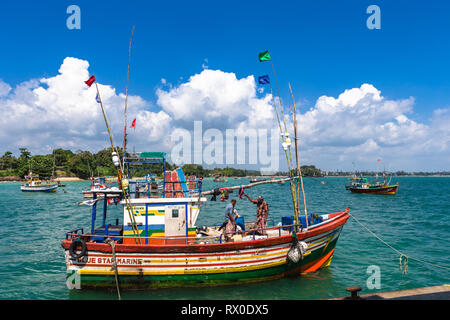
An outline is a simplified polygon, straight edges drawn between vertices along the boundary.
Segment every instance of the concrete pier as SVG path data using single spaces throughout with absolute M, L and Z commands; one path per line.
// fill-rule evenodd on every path
M 398 300 L 450 300 L 450 285 L 446 284 L 445 285 L 420 288 L 403 290 L 393 291 L 380 292 L 364 294 L 358 294 L 362 289 L 358 287 L 350 287 L 346 289 L 351 293 L 349 296 L 329 299 L 330 300 Z

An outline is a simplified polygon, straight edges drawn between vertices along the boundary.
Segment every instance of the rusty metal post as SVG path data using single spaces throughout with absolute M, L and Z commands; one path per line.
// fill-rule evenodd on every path
M 346 290 L 347 291 L 351 293 L 351 297 L 350 295 L 349 299 L 353 300 L 357 300 L 362 298 L 358 296 L 358 292 L 362 290 L 361 287 L 357 286 L 352 286 L 354 287 L 347 287 Z

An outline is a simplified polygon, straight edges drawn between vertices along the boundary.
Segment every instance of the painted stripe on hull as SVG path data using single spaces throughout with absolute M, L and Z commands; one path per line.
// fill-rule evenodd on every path
M 58 186 L 57 185 L 53 187 L 42 187 L 38 188 L 28 187 L 21 187 L 21 191 L 24 192 L 56 192 Z
M 154 287 L 202 285 L 215 285 L 230 284 L 238 282 L 252 282 L 279 278 L 288 275 L 297 275 L 300 273 L 311 272 L 316 270 L 327 264 L 331 259 L 338 236 L 336 236 L 328 245 L 309 252 L 302 261 L 296 264 L 286 261 L 286 254 L 278 260 L 258 263 L 230 268 L 209 268 L 199 270 L 191 269 L 181 269 L 176 272 L 172 272 L 168 273 L 167 270 L 147 270 L 142 269 L 126 270 L 119 270 L 120 286 L 125 288 L 148 287 Z M 96 270 L 82 269 L 78 270 L 81 277 L 81 281 L 82 287 L 103 286 L 115 286 L 114 273 L 109 265 L 108 270 Z M 76 270 L 68 269 L 68 276 Z
M 119 265 L 118 271 L 136 272 L 139 273 L 143 270 L 150 272 L 165 272 L 168 274 L 175 274 L 181 272 L 191 272 L 198 273 L 221 270 L 219 272 L 229 272 L 236 268 L 244 267 L 249 268 L 256 265 L 266 264 L 278 261 L 285 260 L 288 248 L 266 255 L 257 256 L 257 255 L 243 257 L 237 256 L 222 260 L 217 258 L 209 260 L 205 258 L 188 261 L 188 259 L 177 259 L 176 261 L 164 260 L 151 262 L 150 258 L 145 258 L 141 260 L 142 264 L 137 264 L 132 266 L 128 265 Z M 90 270 L 106 271 L 111 269 L 111 263 L 106 263 L 101 265 L 87 264 L 80 269 L 88 271 Z M 81 268 L 78 266 L 74 266 L 71 268 Z
M 392 185 L 394 186 L 389 186 L 377 188 L 371 188 L 367 189 L 359 188 L 350 188 L 350 191 L 354 193 L 361 193 L 380 194 L 391 194 L 391 195 L 396 193 L 398 186 L 396 185 Z

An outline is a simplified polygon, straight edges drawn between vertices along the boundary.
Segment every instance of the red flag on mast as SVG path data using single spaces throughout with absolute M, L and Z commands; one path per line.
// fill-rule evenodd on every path
M 89 87 L 96 81 L 95 76 L 96 75 L 93 75 L 86 81 L 85 82 Z
M 136 117 L 133 121 L 131 126 L 129 127 L 131 128 L 135 128 L 136 122 Z

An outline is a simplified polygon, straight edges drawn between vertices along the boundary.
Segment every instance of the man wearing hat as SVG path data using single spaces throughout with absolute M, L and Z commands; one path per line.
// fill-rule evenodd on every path
M 244 194 L 250 202 L 251 202 L 257 205 L 257 213 L 255 227 L 256 230 L 259 234 L 264 235 L 266 234 L 265 230 L 267 222 L 267 218 L 269 213 L 269 208 L 268 203 L 264 200 L 262 196 L 258 196 L 258 199 L 256 200 L 251 199 L 247 194 Z

